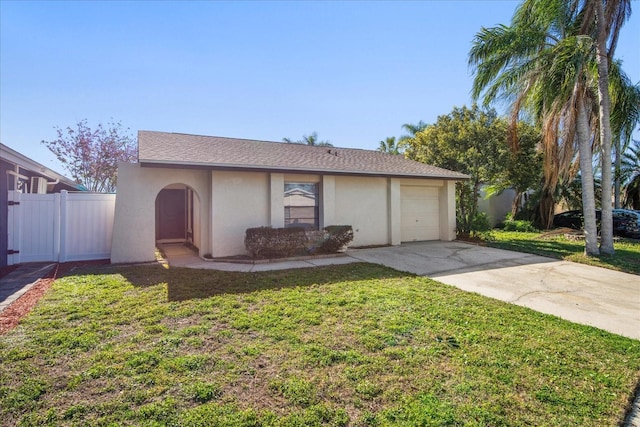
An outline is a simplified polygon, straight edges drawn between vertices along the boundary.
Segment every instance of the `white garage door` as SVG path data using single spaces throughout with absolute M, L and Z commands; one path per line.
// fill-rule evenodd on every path
M 439 193 L 438 188 L 417 186 L 401 186 L 401 241 L 404 242 L 428 240 L 438 240 L 440 236 L 439 211 Z

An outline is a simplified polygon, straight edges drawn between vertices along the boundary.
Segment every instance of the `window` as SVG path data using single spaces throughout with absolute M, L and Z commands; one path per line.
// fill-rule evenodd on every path
M 318 188 L 318 183 L 285 183 L 284 188 L 284 209 L 285 219 L 284 221 L 285 227 L 303 227 L 307 229 L 319 229 Z

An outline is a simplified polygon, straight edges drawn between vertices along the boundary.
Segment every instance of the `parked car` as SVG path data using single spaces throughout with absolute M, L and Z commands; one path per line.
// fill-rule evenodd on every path
M 638 211 L 623 209 L 613 209 L 612 213 L 613 221 L 613 234 L 617 236 L 636 238 L 640 238 L 640 212 Z M 553 225 L 556 227 L 565 227 L 575 229 L 583 229 L 584 220 L 582 210 L 573 210 L 561 213 L 554 216 Z M 600 228 L 601 214 L 601 210 L 596 210 L 596 218 L 598 229 Z
M 613 229 L 614 235 L 633 238 L 640 239 L 640 212 L 626 209 L 613 209 Z
M 573 210 L 560 213 L 555 215 L 553 221 L 553 226 L 557 228 L 562 228 L 583 229 L 583 215 L 582 211 L 577 210 Z

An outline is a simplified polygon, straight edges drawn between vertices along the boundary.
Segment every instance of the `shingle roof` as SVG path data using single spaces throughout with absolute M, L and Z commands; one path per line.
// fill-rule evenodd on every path
M 207 136 L 148 131 L 138 131 L 139 157 L 142 166 L 182 166 L 218 169 L 264 170 L 288 172 L 329 173 L 335 174 L 422 177 L 459 180 L 468 178 L 467 175 L 406 159 L 402 156 L 368 150 L 307 145 Z

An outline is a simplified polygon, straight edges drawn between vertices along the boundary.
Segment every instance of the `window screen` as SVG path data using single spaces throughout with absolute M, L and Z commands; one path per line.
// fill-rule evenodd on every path
M 303 227 L 309 229 L 319 229 L 318 188 L 318 183 L 285 183 L 284 194 L 284 221 L 285 227 Z

